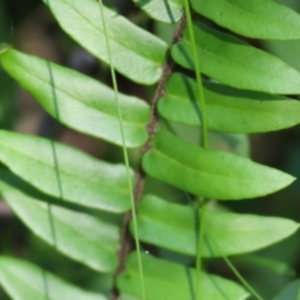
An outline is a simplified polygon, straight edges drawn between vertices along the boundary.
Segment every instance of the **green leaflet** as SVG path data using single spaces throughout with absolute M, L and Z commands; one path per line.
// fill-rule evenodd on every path
M 240 254 L 258 250 L 262 248 L 273 244 L 293 234 L 299 228 L 299 224 L 293 221 L 281 218 L 239 214 L 228 212 L 207 210 L 205 218 L 204 246 L 202 254 L 205 257 L 219 257 Z M 142 241 L 185 254 L 192 255 L 196 255 L 198 237 L 199 235 L 197 231 L 200 215 L 196 213 L 193 207 L 170 203 L 152 195 L 144 196 L 139 206 L 138 222 L 139 236 Z
M 171 262 L 155 258 L 149 255 L 143 254 L 144 277 L 147 294 L 147 300 L 156 300 L 160 299 L 169 300 L 181 300 L 194 299 L 195 271 L 185 266 Z M 214 275 L 210 275 L 203 272 L 201 275 L 201 281 L 197 284 L 200 284 L 201 298 L 205 299 L 222 300 L 226 299 L 235 300 L 240 300 L 248 298 L 248 293 L 241 287 L 237 284 L 233 282 Z M 117 285 L 122 294 L 119 300 L 141 300 L 138 282 L 139 278 L 136 253 L 132 253 L 127 261 L 125 272 L 118 277 L 117 281 Z
M 300 102 L 283 96 L 274 95 L 263 93 L 244 90 L 240 90 L 216 83 L 210 82 L 204 80 L 203 82 L 208 124 L 208 129 L 226 132 L 239 133 L 248 133 L 274 131 L 294 126 L 300 123 Z M 197 88 L 196 81 L 180 73 L 174 73 L 170 79 L 166 87 L 166 95 L 159 101 L 158 106 L 159 113 L 168 120 L 194 126 L 201 126 L 201 113 L 199 105 L 197 102 Z
M 152 84 L 158 81 L 162 73 L 161 66 L 165 60 L 165 54 L 167 49 L 167 45 L 155 36 L 133 24 L 123 17 L 109 9 L 104 7 L 105 20 L 108 33 L 108 38 L 112 55 L 114 68 L 127 77 L 137 82 L 147 84 Z M 109 64 L 109 59 L 105 45 L 106 41 L 103 29 L 99 5 L 96 0 L 86 0 L 83 2 L 80 0 L 43 0 L 50 8 L 63 29 L 82 46 L 98 58 Z
M 179 20 L 182 14 L 183 1 L 181 0 L 133 0 L 139 7 L 147 13 L 153 18 L 159 21 L 167 23 L 173 23 Z
M 300 26 L 300 16 L 293 10 L 272 0 L 253 0 L 249 1 L 239 0 L 206 0 L 208 1 L 191 0 L 192 7 L 200 14 L 212 20 L 221 26 L 225 27 L 236 33 L 249 37 L 259 39 L 289 40 L 294 39 L 300 39 L 300 34 L 299 30 Z
M 130 207 L 129 193 L 126 175 L 126 168 L 122 165 L 115 165 L 100 161 L 80 151 L 68 146 L 53 141 L 38 137 L 4 131 L 0 129 L 0 160 L 13 172 L 37 188 L 45 193 L 63 200 L 73 202 L 85 206 L 104 210 L 119 213 L 127 211 Z
M 142 162 L 143 167 L 147 174 L 191 193 L 208 198 L 224 200 L 236 200 L 244 198 L 252 198 L 269 194 L 279 190 L 294 182 L 294 177 L 272 168 L 261 165 L 250 160 L 230 153 L 214 150 L 206 150 L 186 142 L 174 136 L 168 132 L 163 131 L 156 134 L 153 143 L 153 150 L 144 155 Z
M 14 300 L 60 300 L 65 299 L 96 300 L 106 300 L 107 298 L 97 293 L 88 292 L 68 283 L 35 265 L 31 263 L 22 260 L 4 256 L 0 256 L 0 282 L 2 286 Z
M 93 79 L 74 71 L 32 56 L 26 55 L 14 50 L 9 50 L 1 56 L 2 65 L 5 69 L 23 88 L 31 93 L 47 111 L 48 113 L 61 122 L 74 129 L 111 142 L 118 145 L 122 145 L 117 109 L 114 98 L 114 91 L 108 87 Z M 119 94 L 123 116 L 123 122 L 126 141 L 128 147 L 136 147 L 144 144 L 148 136 L 145 127 L 148 122 L 150 110 L 149 107 L 145 102 L 134 97 Z
M 239 88 L 270 93 L 287 94 L 300 94 L 300 74 L 294 69 L 279 59 L 238 39 L 232 35 L 220 32 L 205 25 L 199 22 L 194 22 L 194 29 L 197 48 L 197 53 L 201 67 L 201 71 L 208 76 L 211 77 L 224 84 Z M 172 56 L 177 63 L 189 69 L 194 69 L 191 46 L 187 30 L 185 30 L 183 41 L 172 46 Z
M 286 286 L 273 300 L 299 300 L 300 298 L 300 279 L 296 279 L 298 280 L 295 280 Z
M 117 254 L 119 246 L 119 229 L 115 226 L 101 221 L 89 214 L 74 209 L 61 207 L 53 204 L 49 204 L 49 197 L 27 186 L 17 178 L 8 172 L 4 171 L 0 172 L 0 191 L 4 199 L 16 214 L 36 235 L 56 248 L 56 250 L 77 261 L 97 271 L 106 272 L 113 272 L 118 264 Z

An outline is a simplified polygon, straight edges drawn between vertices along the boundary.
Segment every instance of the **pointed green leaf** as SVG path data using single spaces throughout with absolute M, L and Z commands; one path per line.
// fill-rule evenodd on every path
M 205 81 L 203 81 L 208 127 L 209 129 L 227 132 L 238 133 L 248 133 L 274 131 L 294 126 L 300 123 L 300 102 L 283 96 L 274 95 L 263 93 L 244 90 L 240 90 L 216 83 Z M 182 74 L 174 73 L 170 79 L 166 87 L 166 95 L 159 101 L 158 106 L 159 113 L 168 120 L 194 126 L 201 126 L 201 113 L 199 105 L 197 101 L 197 86 L 196 81 Z
M 101 221 L 89 214 L 84 212 L 69 208 L 65 208 L 49 203 L 49 197 L 33 189 L 28 188 L 11 174 L 2 171 L 0 174 L 0 191 L 3 197 L 6 202 L 20 219 L 39 237 L 51 245 L 55 247 L 56 250 L 73 259 L 97 271 L 106 272 L 113 272 L 118 264 L 117 254 L 119 246 L 119 231 L 118 227 Z M 18 185 L 26 188 L 19 190 L 6 181 L 18 181 Z
M 147 84 L 152 84 L 158 81 L 162 73 L 161 66 L 165 60 L 165 54 L 168 47 L 163 41 L 146 31 L 133 24 L 124 17 L 119 15 L 108 8 L 104 7 L 105 22 L 107 29 L 113 64 L 117 71 L 137 82 Z M 80 0 L 43 0 L 50 8 L 63 29 L 81 45 L 99 59 L 109 63 L 109 57 L 107 51 L 106 43 L 100 9 L 98 0 L 86 0 L 83 2 Z
M 111 142 L 118 145 L 122 145 L 117 105 L 116 104 L 114 91 L 93 79 L 74 71 L 32 56 L 26 55 L 14 50 L 9 50 L 0 57 L 2 64 L 5 69 L 22 87 L 33 95 L 45 109 L 48 113 L 61 122 L 74 129 Z M 135 147 L 143 145 L 146 141 L 148 136 L 145 127 L 148 122 L 150 111 L 149 107 L 145 102 L 134 97 L 119 94 L 119 100 L 120 100 L 126 144 L 129 147 Z
M 167 23 L 172 23 L 177 22 L 180 18 L 182 14 L 183 1 L 181 0 L 133 0 L 138 6 L 153 18 L 159 21 Z
M 270 93 L 287 94 L 300 94 L 300 73 L 279 59 L 268 53 L 254 47 L 229 34 L 218 31 L 199 22 L 195 22 L 193 27 L 196 41 L 197 53 L 199 60 L 201 72 L 211 77 L 224 84 L 239 88 Z M 188 69 L 194 70 L 193 58 L 191 44 L 187 30 L 185 30 L 183 41 L 172 46 L 172 56 L 176 62 Z
M 206 257 L 216 257 L 240 254 L 258 250 L 273 244 L 293 234 L 299 228 L 299 224 L 293 221 L 286 219 L 274 217 L 265 217 L 253 215 L 246 215 L 220 211 L 215 211 L 207 210 L 205 218 L 205 243 L 202 254 Z M 185 254 L 196 256 L 198 238 L 199 234 L 197 230 L 200 216 L 193 207 L 170 203 L 152 195 L 144 196 L 139 206 L 138 223 L 139 236 L 140 240 L 154 245 Z
M 166 182 L 194 194 L 208 198 L 224 200 L 235 200 L 243 198 L 252 198 L 269 194 L 279 190 L 294 182 L 294 177 L 272 168 L 264 166 L 254 162 L 249 159 L 226 152 L 214 150 L 206 150 L 195 145 L 186 142 L 165 131 L 161 131 L 155 137 L 153 143 L 153 150 L 145 154 L 142 161 L 144 169 L 148 175 Z
M 300 298 L 300 279 L 296 279 L 298 280 L 295 280 L 286 286 L 273 300 L 299 300 Z
M 169 300 L 181 300 L 194 299 L 195 291 L 195 270 L 179 264 L 155 258 L 149 255 L 143 254 L 142 259 L 144 274 L 145 289 L 147 292 L 147 300 L 156 300 L 160 299 Z M 201 297 L 202 299 L 225 300 L 223 299 L 238 300 L 246 299 L 249 295 L 244 289 L 237 284 L 229 280 L 202 272 L 199 284 Z M 120 300 L 138 300 L 142 299 L 140 289 L 140 281 L 138 267 L 137 255 L 132 253 L 126 263 L 126 271 L 118 277 L 117 282 L 118 287 L 124 296 L 121 296 Z
M 13 300 L 61 300 L 62 298 L 67 299 L 94 300 L 106 300 L 105 297 L 97 293 L 88 292 L 66 282 L 54 275 L 31 263 L 22 260 L 4 256 L 0 256 L 0 283 Z
M 249 1 L 239 0 L 211 0 L 205 1 L 191 0 L 192 7 L 200 14 L 212 20 L 221 26 L 225 27 L 236 33 L 249 37 L 259 39 L 289 40 L 294 39 L 300 39 L 300 34 L 299 30 L 300 26 L 300 16 L 293 10 L 285 6 L 269 0 L 253 0 Z
M 117 213 L 124 212 L 130 208 L 130 204 L 126 168 L 122 165 L 114 165 L 100 161 L 80 151 L 68 146 L 53 141 L 38 137 L 4 131 L 0 129 L 0 161 L 6 165 L 13 172 L 25 180 L 29 182 L 38 189 L 54 197 L 89 207 L 96 208 Z

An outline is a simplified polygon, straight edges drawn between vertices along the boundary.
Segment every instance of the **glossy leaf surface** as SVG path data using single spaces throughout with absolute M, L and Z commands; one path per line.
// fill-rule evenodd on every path
M 196 41 L 197 53 L 201 71 L 208 76 L 213 78 L 220 82 L 233 87 L 270 93 L 287 94 L 300 94 L 300 73 L 279 59 L 238 39 L 230 34 L 224 33 L 209 27 L 199 22 L 195 22 L 193 27 Z M 183 40 L 172 47 L 172 56 L 177 63 L 186 68 L 194 70 L 193 58 L 190 39 L 187 30 L 185 30 Z
M 32 56 L 26 55 L 14 50 L 9 50 L 0 57 L 3 66 L 8 73 L 26 90 L 31 93 L 46 110 L 51 115 L 59 121 L 74 129 L 108 141 L 118 145 L 122 145 L 119 120 L 114 91 L 103 84 L 93 79 L 74 71 Z M 145 127 L 148 122 L 150 110 L 148 105 L 145 102 L 134 97 L 119 94 L 119 100 L 121 104 L 121 109 L 123 117 L 123 125 L 127 147 L 135 147 L 143 145 L 148 136 Z
M 194 289 L 195 281 L 195 271 L 185 266 L 171 262 L 159 259 L 143 254 L 142 258 L 144 273 L 145 288 L 147 292 L 147 300 L 155 300 L 159 299 L 170 300 L 174 300 L 193 299 L 195 291 Z M 202 272 L 199 284 L 200 286 L 201 298 L 205 299 L 224 300 L 222 299 L 239 300 L 246 299 L 248 294 L 244 289 L 234 282 L 212 275 Z M 137 257 L 135 253 L 130 255 L 126 265 L 126 271 L 118 277 L 117 283 L 118 287 L 122 293 L 120 300 L 140 300 L 141 298 Z
M 192 144 L 185 142 L 166 131 L 162 131 L 157 134 L 153 142 L 153 150 L 144 155 L 142 163 L 144 169 L 148 175 L 166 182 L 194 194 L 209 198 L 224 200 L 237 200 L 243 198 L 252 198 L 265 195 L 279 190 L 285 187 L 294 181 L 294 177 L 282 172 L 269 167 L 264 166 L 242 157 L 226 152 L 214 150 L 205 150 Z
M 113 272 L 119 263 L 116 255 L 119 247 L 119 229 L 115 226 L 101 221 L 89 214 L 75 209 L 61 207 L 47 202 L 47 196 L 29 188 L 23 183 L 18 182 L 18 186 L 25 186 L 25 190 L 19 190 L 4 181 L 16 181 L 17 179 L 8 174 L 0 172 L 0 191 L 4 199 L 15 213 L 35 234 L 48 243 L 56 248 L 56 250 L 73 259 L 97 271 L 106 272 Z
M 123 212 L 129 209 L 130 204 L 125 165 L 115 165 L 100 161 L 80 151 L 68 146 L 39 137 L 32 136 L 0 130 L 0 160 L 13 172 L 37 188 L 45 193 L 63 200 L 90 207 L 118 213 Z
M 14 300 L 61 300 L 63 295 L 64 299 L 96 300 L 106 300 L 105 297 L 97 293 L 88 292 L 68 283 L 35 265 L 31 263 L 22 260 L 4 256 L 0 256 L 0 282 L 2 286 Z
M 299 228 L 299 224 L 293 221 L 281 218 L 239 214 L 228 212 L 207 210 L 205 218 L 205 231 L 204 235 L 205 243 L 202 254 L 206 257 L 219 257 L 225 255 L 233 255 L 245 253 L 258 250 L 262 248 L 273 244 L 293 234 Z M 143 241 L 154 245 L 185 254 L 196 256 L 197 244 L 199 234 L 197 229 L 199 225 L 200 214 L 191 207 L 167 202 L 155 196 L 147 195 L 142 200 L 139 206 L 138 222 L 139 238 Z
M 113 64 L 117 71 L 137 82 L 147 84 L 152 84 L 158 81 L 162 73 L 161 66 L 164 63 L 167 46 L 164 42 L 148 32 L 135 25 L 122 16 L 104 6 L 104 15 L 112 57 Z M 80 0 L 42 0 L 49 6 L 60 25 L 70 36 L 86 49 L 99 59 L 109 63 L 109 58 L 106 45 L 106 38 L 104 32 L 99 2 L 95 0 L 86 0 L 83 2 Z
M 203 83 L 208 125 L 208 129 L 226 132 L 239 133 L 246 133 L 265 132 L 278 130 L 294 126 L 300 123 L 300 102 L 283 96 L 274 95 L 263 93 L 244 90 L 240 90 L 216 83 L 210 82 L 204 80 Z M 197 99 L 197 86 L 195 80 L 179 73 L 174 73 L 170 79 L 166 87 L 166 95 L 159 101 L 158 108 L 161 115 L 168 120 L 194 126 L 201 126 L 201 111 Z
M 179 20 L 182 14 L 183 1 L 181 0 L 133 0 L 138 6 L 153 18 L 159 21 L 169 23 L 173 23 Z
M 211 0 L 205 1 L 191 0 L 192 7 L 199 13 L 212 20 L 221 26 L 225 27 L 236 33 L 249 37 L 259 39 L 289 40 L 294 39 L 300 39 L 300 34 L 299 30 L 300 24 L 300 16 L 293 10 L 285 6 L 269 0 L 253 0 L 249 1 L 239 0 Z

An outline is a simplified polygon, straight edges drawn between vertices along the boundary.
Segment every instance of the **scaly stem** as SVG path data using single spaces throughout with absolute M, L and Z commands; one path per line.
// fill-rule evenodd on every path
M 115 99 L 118 112 L 119 122 L 123 148 L 123 154 L 126 167 L 128 182 L 128 186 L 130 193 L 131 207 L 131 211 L 133 223 L 135 244 L 137 253 L 139 271 L 141 292 L 143 300 L 146 300 L 145 286 L 144 282 L 143 269 L 141 257 L 141 252 L 138 234 L 138 229 L 137 224 L 135 203 L 134 198 L 134 194 L 130 170 L 128 154 L 126 146 L 125 134 L 124 134 L 122 114 L 120 104 L 118 93 L 118 89 L 117 82 L 110 49 L 109 40 L 107 36 L 107 31 L 104 16 L 103 5 L 102 0 L 99 0 L 99 4 L 101 13 L 102 24 L 104 33 L 106 40 L 107 51 L 108 55 L 108 59 L 110 63 L 110 68 L 115 95 Z
M 201 75 L 200 66 L 197 54 L 196 44 L 195 40 L 193 27 L 190 9 L 189 5 L 188 0 L 184 0 L 184 4 L 186 15 L 187 20 L 187 24 L 193 55 L 193 59 L 195 68 L 196 82 L 197 80 L 198 101 L 200 106 L 201 114 L 201 126 L 202 130 L 201 141 L 201 146 L 205 149 L 209 148 L 208 138 L 207 121 L 205 102 L 202 83 L 201 79 Z M 195 289 L 196 299 L 200 300 L 200 278 L 202 266 L 202 252 L 204 241 L 204 232 L 205 220 L 206 202 L 209 200 L 201 198 L 197 209 L 200 209 L 199 235 L 196 258 L 196 274 Z

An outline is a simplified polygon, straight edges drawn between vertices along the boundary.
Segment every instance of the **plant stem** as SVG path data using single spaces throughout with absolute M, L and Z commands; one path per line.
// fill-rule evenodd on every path
M 110 64 L 111 78 L 112 76 L 113 87 L 115 94 L 115 98 L 118 114 L 120 129 L 122 140 L 122 145 L 124 160 L 125 162 L 127 175 L 129 192 L 130 192 L 131 209 L 131 213 L 133 221 L 134 235 L 136 249 L 137 253 L 139 272 L 141 292 L 143 300 L 146 300 L 145 284 L 144 283 L 143 269 L 141 255 L 140 243 L 139 242 L 138 231 L 136 215 L 136 211 L 132 181 L 129 162 L 128 152 L 126 146 L 126 141 L 124 132 L 122 114 L 119 98 L 118 87 L 114 68 L 110 49 L 109 40 L 107 37 L 107 31 L 104 17 L 103 5 L 102 0 L 99 0 L 99 3 L 103 28 L 106 40 L 107 52 Z
M 198 99 L 200 107 L 201 113 L 201 146 L 205 149 L 209 148 L 208 136 L 207 121 L 206 109 L 201 76 L 200 65 L 198 59 L 196 45 L 193 27 L 191 14 L 188 0 L 184 0 L 184 5 L 186 14 L 187 22 L 187 26 L 191 42 L 191 46 L 193 54 L 193 58 L 195 69 L 195 74 L 197 83 Z M 202 266 L 202 252 L 204 241 L 204 232 L 205 220 L 206 204 L 208 200 L 202 198 L 197 206 L 197 210 L 200 209 L 199 235 L 198 246 L 197 244 L 196 265 L 195 292 L 196 298 L 198 300 L 201 298 L 200 293 L 200 278 Z
M 164 95 L 165 91 L 164 92 L 165 86 L 173 70 L 174 63 L 168 51 L 166 58 L 166 63 L 162 67 L 162 75 L 160 80 L 157 85 L 154 95 L 151 101 L 151 108 L 150 121 L 147 127 L 148 134 L 149 136 L 147 141 L 140 151 L 140 159 L 136 175 L 135 185 L 133 193 L 134 197 L 135 204 L 136 206 L 139 202 L 143 192 L 146 174 L 144 172 L 141 165 L 141 159 L 143 155 L 151 149 L 151 145 L 153 140 L 158 122 L 157 103 L 160 98 Z M 130 250 L 130 244 L 131 236 L 129 230 L 129 222 L 133 219 L 132 212 L 130 211 L 125 214 L 121 234 L 121 248 L 119 254 L 119 265 L 114 275 L 116 277 L 124 270 L 124 266 L 128 255 Z M 186 20 L 184 12 L 183 15 L 179 22 L 176 30 L 175 31 L 171 45 L 179 41 L 182 37 L 182 33 L 186 25 Z M 117 300 L 116 290 L 112 298 Z

